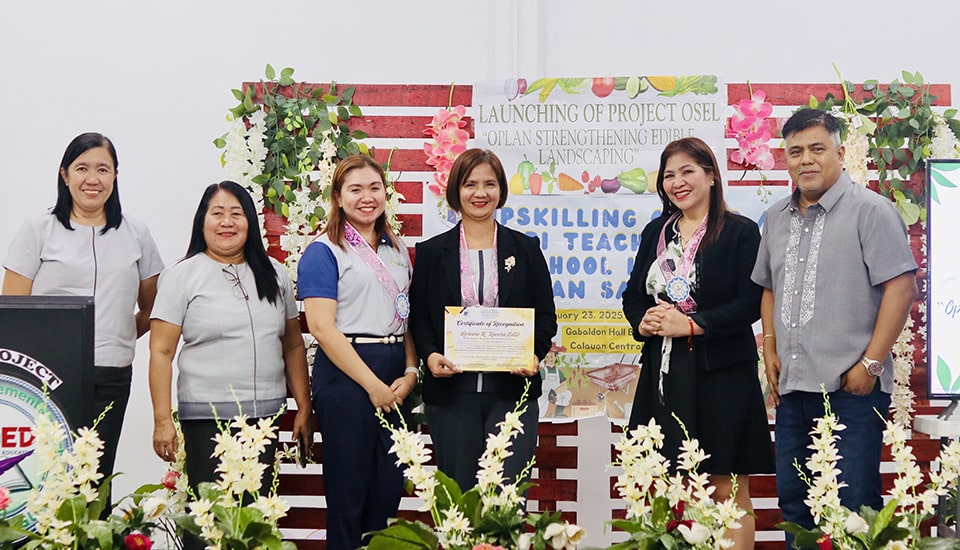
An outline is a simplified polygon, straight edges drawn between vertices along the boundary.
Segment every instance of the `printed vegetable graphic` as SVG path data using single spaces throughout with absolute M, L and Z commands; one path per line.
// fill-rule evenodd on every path
M 583 190 L 584 186 L 574 178 L 562 172 L 558 174 L 558 183 L 560 191 L 576 191 Z
M 556 164 L 554 160 L 550 160 L 549 169 L 541 173 L 542 181 L 546 184 L 547 188 L 547 194 L 552 194 L 554 191 L 554 185 L 557 181 L 557 177 L 555 176 L 555 172 Z
M 676 86 L 667 90 L 662 90 L 660 95 L 669 97 L 691 93 L 698 95 L 712 94 L 717 92 L 716 82 L 717 78 L 713 75 L 686 75 L 688 76 L 673 77 L 676 81 Z
M 540 194 L 543 184 L 543 177 L 539 174 L 535 173 L 530 176 L 529 181 L 529 188 L 532 194 Z
M 592 91 L 597 97 L 601 98 L 609 96 L 613 91 L 617 80 L 613 78 L 593 78 Z
M 539 91 L 539 101 L 544 103 L 556 86 L 564 92 L 571 95 L 582 93 L 593 80 L 589 78 L 541 78 L 532 82 L 521 94 L 526 95 Z
M 706 95 L 717 93 L 717 77 L 713 75 L 655 76 L 575 78 L 544 78 L 536 79 L 527 86 L 525 80 L 506 81 L 504 93 L 509 101 L 518 96 L 524 96 L 538 93 L 538 99 L 542 104 L 557 89 L 568 95 L 582 94 L 589 89 L 596 96 L 600 98 L 608 97 L 615 91 L 624 91 L 628 99 L 634 99 L 651 89 L 656 90 L 660 96 L 671 97 L 686 94 Z
M 619 180 L 620 185 L 638 194 L 644 193 L 647 189 L 648 185 L 648 178 L 646 172 L 643 168 L 635 168 L 630 170 L 625 171 L 618 175 L 616 179 Z
M 625 93 L 629 99 L 634 99 L 642 92 L 649 88 L 645 80 L 635 76 L 633 77 L 628 77 L 625 84 Z
M 605 193 L 616 193 L 621 188 L 621 184 L 617 178 L 613 178 L 611 179 L 603 179 L 600 186 L 601 190 Z
M 652 87 L 659 91 L 669 91 L 674 89 L 680 85 L 676 76 L 645 76 L 646 79 Z
M 510 101 L 514 100 L 520 93 L 517 79 L 506 79 L 504 85 L 504 93 L 507 100 Z
M 526 79 L 506 79 L 504 85 L 504 94 L 508 101 L 514 100 L 518 95 L 522 95 L 526 91 L 527 85 Z
M 522 194 L 524 190 L 523 184 L 521 178 L 520 174 L 515 174 L 511 176 L 508 182 L 508 189 L 511 194 Z
M 600 188 L 601 183 L 601 179 L 599 175 L 592 178 L 588 183 L 586 193 L 592 193 Z
M 659 170 L 655 170 L 647 174 L 648 182 L 648 186 L 647 191 L 651 193 L 657 193 L 656 187 L 656 183 L 659 174 Z
M 535 167 L 533 163 L 528 160 L 524 154 L 524 160 L 519 163 L 518 168 L 518 172 L 524 189 L 529 189 L 529 178 L 535 171 Z

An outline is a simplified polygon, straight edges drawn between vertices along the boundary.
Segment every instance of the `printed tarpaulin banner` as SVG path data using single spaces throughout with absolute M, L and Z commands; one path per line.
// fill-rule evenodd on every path
M 483 81 L 474 84 L 471 111 L 475 137 L 470 146 L 493 150 L 501 160 L 508 177 L 509 198 L 497 218 L 507 226 L 539 238 L 550 271 L 560 324 L 553 350 L 542 363 L 543 393 L 540 404 L 541 418 L 560 421 L 606 414 L 613 419 L 628 417 L 639 370 L 640 345 L 634 341 L 621 310 L 621 295 L 635 258 L 643 226 L 660 212 L 660 199 L 654 190 L 660 154 L 667 143 L 692 135 L 704 139 L 725 166 L 724 126 L 727 101 L 725 85 L 714 75 L 640 76 L 609 78 L 554 78 Z M 425 190 L 423 220 L 425 238 L 451 228 L 457 219 L 441 198 Z

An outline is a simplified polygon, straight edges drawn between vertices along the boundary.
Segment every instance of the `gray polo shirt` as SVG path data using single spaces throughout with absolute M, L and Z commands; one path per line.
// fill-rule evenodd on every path
M 918 269 L 907 240 L 905 224 L 889 200 L 853 182 L 845 170 L 834 185 L 802 217 L 797 202 L 798 191 L 767 209 L 756 265 L 752 274 L 752 281 L 775 293 L 774 323 L 777 339 L 777 350 L 782 366 L 779 383 L 780 394 L 796 391 L 819 392 L 821 383 L 828 392 L 840 388 L 840 376 L 861 358 L 871 338 L 883 293 L 882 283 L 900 275 Z M 891 392 L 893 381 L 892 360 L 889 353 L 882 359 L 885 369 L 880 378 L 882 391 Z
M 289 276 L 281 264 L 271 258 L 271 264 L 278 278 L 280 293 L 275 305 L 258 298 L 254 275 L 245 263 L 235 267 L 242 286 L 237 285 L 223 270 L 225 266 L 201 253 L 171 265 L 161 273 L 152 317 L 181 327 L 183 343 L 178 360 L 177 398 L 180 418 L 187 419 L 213 419 L 212 404 L 220 418 L 228 418 L 240 413 L 256 417 L 264 417 L 274 415 L 285 401 L 286 390 L 282 344 L 286 321 L 299 316 Z
M 101 234 L 102 226 L 95 227 L 76 225 L 69 231 L 50 213 L 27 219 L 12 243 L 2 266 L 33 281 L 32 295 L 93 296 L 95 301 L 95 362 L 96 366 L 117 367 L 130 366 L 133 360 L 137 335 L 134 315 L 141 281 L 157 275 L 164 268 L 158 250 L 146 226 L 124 215 L 119 227 Z

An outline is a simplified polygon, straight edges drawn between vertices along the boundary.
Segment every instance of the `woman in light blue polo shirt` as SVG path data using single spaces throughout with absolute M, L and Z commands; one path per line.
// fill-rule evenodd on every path
M 388 226 L 385 212 L 386 180 L 382 167 L 368 155 L 354 155 L 338 162 L 332 180 L 332 209 L 324 231 L 307 249 L 299 262 L 298 289 L 304 304 L 309 329 L 320 345 L 313 369 L 313 402 L 324 445 L 323 466 L 327 514 L 327 549 L 332 550 L 351 550 L 362 545 L 361 534 L 384 528 L 387 519 L 396 515 L 404 485 L 402 474 L 388 450 L 391 445 L 389 433 L 380 426 L 374 411 L 389 413 L 399 408 L 416 383 L 418 371 L 416 353 L 406 331 L 410 270 L 407 249 Z

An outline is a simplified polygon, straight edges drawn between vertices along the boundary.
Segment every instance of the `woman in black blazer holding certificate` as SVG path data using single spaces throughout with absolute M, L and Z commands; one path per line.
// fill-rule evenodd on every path
M 483 452 L 488 434 L 498 431 L 497 425 L 521 397 L 527 378 L 531 384 L 521 419 L 524 429 L 510 448 L 514 454 L 506 460 L 504 475 L 508 482 L 515 480 L 535 454 L 539 412 L 537 399 L 541 393 L 540 362 L 549 350 L 557 327 L 550 275 L 538 239 L 507 228 L 496 222 L 494 214 L 506 201 L 508 190 L 506 176 L 500 161 L 491 151 L 470 148 L 456 159 L 450 173 L 446 199 L 450 207 L 461 214 L 461 222 L 450 230 L 417 245 L 410 295 L 411 301 L 410 326 L 418 354 L 429 369 L 424 378 L 423 391 L 427 420 L 439 469 L 451 477 L 465 490 L 475 485 L 479 459 Z M 463 372 L 444 355 L 444 309 L 448 306 L 533 308 L 535 312 L 534 356 L 530 357 L 529 367 L 505 372 Z
M 699 470 L 710 475 L 715 501 L 726 500 L 732 493 L 733 475 L 737 475 L 736 504 L 750 512 L 749 474 L 774 472 L 770 433 L 759 382 L 757 346 L 751 325 L 759 318 L 762 289 L 750 280 L 761 236 L 754 221 L 727 211 L 723 198 L 719 167 L 711 149 L 698 138 L 690 137 L 669 143 L 661 155 L 657 189 L 663 205 L 662 214 L 645 226 L 634 266 L 623 297 L 623 310 L 637 340 L 643 342 L 642 368 L 629 423 L 631 428 L 655 418 L 665 436 L 662 452 L 675 464 L 680 444 L 685 437 L 675 417 L 681 419 L 690 438 L 696 438 L 709 457 Z M 739 520 L 743 528 L 727 533 L 737 549 L 754 547 L 754 517 L 748 514 Z

